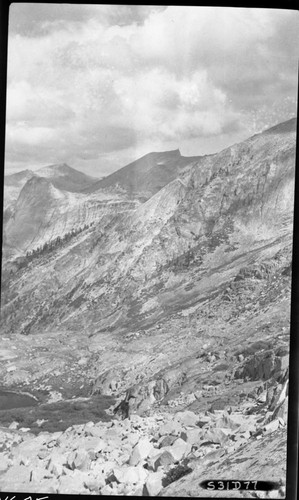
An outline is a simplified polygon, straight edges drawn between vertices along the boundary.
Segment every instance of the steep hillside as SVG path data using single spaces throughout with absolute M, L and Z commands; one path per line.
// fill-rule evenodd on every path
M 4 210 L 11 208 L 17 199 L 22 188 L 26 183 L 34 174 L 34 172 L 30 170 L 23 170 L 25 171 L 18 172 L 14 174 L 8 175 L 4 177 Z
M 33 176 L 24 185 L 11 211 L 4 222 L 3 233 L 4 237 L 3 248 L 3 256 L 4 260 L 24 255 L 26 252 L 34 250 L 53 240 L 58 237 L 62 237 L 70 232 L 78 230 L 86 225 L 92 224 L 106 214 L 135 208 L 135 203 L 127 200 L 124 196 L 99 193 L 89 196 L 59 189 L 53 186 L 53 182 L 44 177 Z M 62 185 L 66 179 L 62 177 Z M 60 183 L 55 181 L 56 185 Z
M 85 189 L 85 192 L 93 192 L 99 189 L 111 188 L 123 190 L 132 196 L 139 197 L 145 200 L 149 198 L 167 184 L 176 178 L 184 169 L 188 165 L 195 161 L 199 161 L 200 157 L 182 157 L 179 150 L 156 153 L 150 153 L 106 177 L 89 188 Z
M 240 459 L 254 475 L 258 469 L 264 479 L 267 470 L 256 433 L 261 421 L 265 434 L 261 438 L 266 450 L 272 450 L 275 438 L 281 449 L 285 449 L 286 428 L 290 303 L 296 133 L 296 120 L 291 120 L 213 155 L 199 158 L 178 167 L 178 153 L 173 154 L 175 176 L 158 190 L 157 184 L 137 184 L 130 188 L 123 170 L 93 194 L 77 194 L 70 222 L 77 220 L 79 198 L 99 203 L 94 225 L 77 234 L 70 240 L 23 262 L 21 267 L 13 260 L 3 267 L 1 329 L 3 333 L 3 364 L 0 368 L 0 378 L 6 387 L 28 389 L 33 383 L 36 393 L 41 390 L 63 397 L 109 395 L 122 399 L 131 399 L 131 410 L 142 416 L 157 411 L 170 414 L 187 408 L 197 414 L 208 410 L 199 427 L 208 426 L 197 452 L 188 458 L 194 472 L 189 483 L 187 478 L 176 481 L 177 488 L 164 484 L 163 494 L 180 495 L 195 494 L 197 469 L 205 475 L 213 460 L 202 461 L 205 446 L 216 445 L 208 453 L 215 453 L 217 465 L 213 470 L 220 476 L 229 460 L 236 471 Z M 24 207 L 18 199 L 20 214 L 35 200 L 34 191 L 43 189 L 44 204 L 63 206 L 65 193 L 58 191 L 46 179 L 29 181 L 24 193 Z M 228 425 L 223 422 L 232 411 L 252 415 L 255 430 L 240 437 L 243 447 L 235 462 L 233 428 L 224 436 Z M 119 188 L 118 201 L 114 200 L 116 180 L 122 179 L 123 193 L 138 192 L 139 202 L 129 201 Z M 282 461 L 277 459 L 273 465 L 278 476 L 285 474 Z M 246 456 L 246 451 L 261 453 L 253 465 Z M 218 411 L 220 425 L 203 420 Z M 144 203 L 140 203 L 140 192 L 154 191 Z M 267 434 L 277 430 L 272 442 Z M 20 215 L 19 227 L 27 225 Z M 41 211 L 39 206 L 28 218 Z

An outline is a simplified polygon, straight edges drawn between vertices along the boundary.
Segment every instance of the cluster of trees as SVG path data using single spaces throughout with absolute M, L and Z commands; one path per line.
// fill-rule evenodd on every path
M 62 237 L 58 236 L 51 241 L 47 242 L 43 245 L 38 247 L 31 251 L 26 251 L 26 256 L 20 259 L 18 263 L 18 269 L 25 267 L 29 262 L 35 258 L 47 253 L 61 246 L 80 233 L 85 230 L 91 227 L 95 223 L 89 223 L 91 224 L 86 224 L 78 229 L 74 229 L 66 233 Z

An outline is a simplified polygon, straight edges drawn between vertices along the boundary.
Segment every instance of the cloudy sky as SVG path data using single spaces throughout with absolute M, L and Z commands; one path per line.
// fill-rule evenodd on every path
M 180 148 L 182 155 L 206 154 L 218 151 L 270 126 L 295 116 L 297 103 L 299 36 L 299 13 L 289 10 L 169 6 L 165 7 L 107 5 L 35 4 L 12 4 L 10 11 L 7 95 L 6 174 L 29 168 L 34 169 L 45 165 L 64 162 L 91 175 L 103 176 L 149 152 Z

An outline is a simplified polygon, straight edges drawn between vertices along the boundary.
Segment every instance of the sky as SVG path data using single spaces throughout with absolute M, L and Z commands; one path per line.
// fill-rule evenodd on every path
M 188 156 L 214 153 L 278 123 L 296 116 L 298 84 L 299 16 L 296 10 L 176 6 L 96 5 L 15 3 L 10 6 L 8 53 L 5 174 L 27 169 L 36 169 L 50 164 L 65 163 L 90 175 L 101 177 L 152 151 L 165 151 L 179 148 L 182 155 Z

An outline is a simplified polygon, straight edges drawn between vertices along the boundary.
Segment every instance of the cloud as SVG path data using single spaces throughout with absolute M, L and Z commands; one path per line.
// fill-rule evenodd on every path
M 197 153 L 204 152 L 204 144 L 213 151 L 270 125 L 293 116 L 296 111 L 297 81 L 298 13 L 280 10 L 195 7 L 169 7 L 93 5 L 12 4 L 9 43 L 6 162 L 7 168 L 22 164 L 20 160 L 45 163 L 56 161 L 72 161 L 77 164 L 81 160 L 88 166 L 108 155 L 126 161 L 133 152 L 162 148 L 177 147 L 193 154 L 197 144 L 200 148 Z
M 21 4 L 13 3 L 10 8 L 10 24 L 9 28 L 11 34 L 18 34 L 31 37 L 38 37 L 42 35 L 48 34 L 58 29 L 67 27 L 77 28 L 91 20 L 95 20 L 99 24 L 106 26 L 122 26 L 134 24 L 142 24 L 151 12 L 160 12 L 167 8 L 164 6 L 130 5 L 114 5 L 104 4 L 100 5 L 70 4 L 61 4 L 33 3 L 28 2 Z
M 121 104 L 128 127 L 135 130 L 136 135 L 140 140 L 150 137 L 154 141 L 159 137 L 165 140 L 173 140 L 178 142 L 187 137 L 194 137 L 199 134 L 206 135 L 212 135 L 220 133 L 226 122 L 232 119 L 231 114 L 225 107 L 226 98 L 222 91 L 217 89 L 209 79 L 205 71 L 193 73 L 191 78 L 182 77 L 178 79 L 171 73 L 160 68 L 155 68 L 143 73 L 136 75 L 133 80 L 130 76 L 122 76 L 114 82 L 114 88 Z

